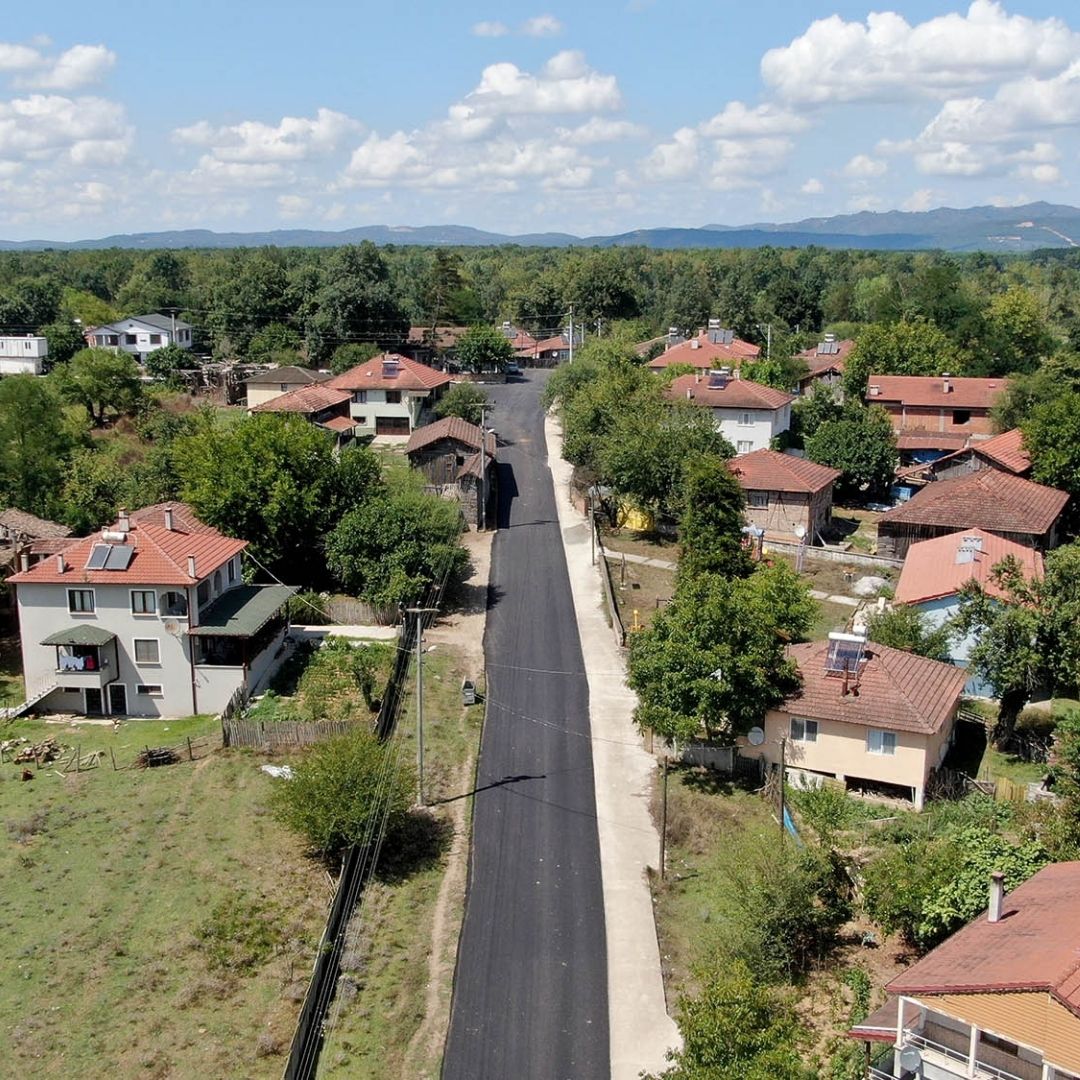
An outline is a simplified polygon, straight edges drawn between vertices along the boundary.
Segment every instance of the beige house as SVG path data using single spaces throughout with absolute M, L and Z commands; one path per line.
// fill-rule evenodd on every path
M 870 1080 L 889 1080 L 917 1076 L 939 1080 L 1078 1080 L 1080 1076 L 1080 861 L 1050 864 L 1007 895 L 1002 874 L 991 875 L 988 912 L 967 925 L 887 984 L 890 1000 L 847 1034 L 866 1043 Z
M 247 407 L 252 409 L 283 395 L 302 388 L 325 381 L 332 376 L 293 365 L 288 365 L 262 372 L 245 380 Z
M 759 756 L 772 765 L 780 765 L 782 755 L 789 782 L 815 784 L 833 778 L 852 790 L 909 799 L 917 809 L 922 809 L 928 777 L 941 764 L 950 743 L 957 711 L 967 677 L 963 669 L 877 644 L 855 634 L 831 634 L 826 641 L 789 646 L 788 655 L 798 665 L 802 688 L 765 716 L 765 740 L 758 748 L 747 744 L 740 749 L 745 756 Z
M 729 464 L 747 499 L 746 518 L 749 524 L 764 530 L 765 539 L 799 543 L 804 537 L 812 544 L 831 519 L 833 485 L 840 475 L 838 470 L 796 457 L 763 448 L 733 459 Z

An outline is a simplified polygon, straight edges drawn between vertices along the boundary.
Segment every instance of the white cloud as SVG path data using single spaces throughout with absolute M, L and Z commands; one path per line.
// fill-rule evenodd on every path
M 521 34 L 532 37 L 545 37 L 559 35 L 563 30 L 563 25 L 558 19 L 548 13 L 530 18 L 522 25 Z
M 40 63 L 42 59 L 38 50 L 24 45 L 0 42 L 0 73 L 19 72 L 31 70 Z
M 91 97 L 69 98 L 64 96 L 37 94 L 0 102 L 0 160 L 12 161 L 29 160 L 38 161 L 61 158 L 73 164 L 117 164 L 130 150 L 133 134 L 122 105 L 104 99 Z
M 800 189 L 803 194 L 812 195 L 818 195 L 824 193 L 825 188 L 822 182 L 817 178 L 811 177 L 804 182 Z
M 353 153 L 345 174 L 348 180 L 356 183 L 387 182 L 423 175 L 429 171 L 428 163 L 409 135 L 401 130 L 385 138 L 373 132 Z
M 505 36 L 510 32 L 509 27 L 499 21 L 481 21 L 476 23 L 472 26 L 471 31 L 474 36 L 494 38 Z
M 868 179 L 881 177 L 887 170 L 887 164 L 882 160 L 872 158 L 864 154 L 858 154 L 851 158 L 844 167 L 842 171 L 845 176 L 854 179 Z
M 865 194 L 854 197 L 848 201 L 850 209 L 857 212 L 870 211 L 874 211 L 878 209 L 883 205 L 883 201 L 879 196 Z
M 38 73 L 26 75 L 19 79 L 20 84 L 33 88 L 66 91 L 72 91 L 101 81 L 116 63 L 116 54 L 102 45 L 84 45 L 80 44 L 70 48 L 55 58 L 44 60 Z
M 765 83 L 786 101 L 804 104 L 908 99 L 929 94 L 943 96 L 1024 73 L 1050 75 L 1080 56 L 1080 36 L 1058 18 L 1036 20 L 1020 15 L 1009 15 L 997 0 L 973 0 L 966 14 L 950 13 L 913 25 L 894 11 L 869 13 L 865 22 L 848 22 L 836 15 L 813 22 L 805 33 L 786 46 L 769 50 L 760 61 Z
M 669 142 L 658 144 L 643 162 L 643 170 L 647 178 L 657 181 L 687 178 L 698 169 L 700 155 L 699 151 L 700 137 L 694 128 L 684 127 L 676 131 Z
M 1029 179 L 1040 184 L 1052 184 L 1059 183 L 1062 178 L 1061 170 L 1057 165 L 1049 164 L 1037 164 L 1033 165 L 1019 165 L 1014 174 L 1021 179 Z
M 279 195 L 276 201 L 279 214 L 284 218 L 292 219 L 302 217 L 311 210 L 311 200 L 303 196 L 292 194 Z
M 583 54 L 577 51 L 568 50 L 556 54 L 547 62 L 539 75 L 531 74 L 508 62 L 493 64 L 484 69 L 478 86 L 466 96 L 460 107 L 469 110 L 467 116 L 550 114 L 607 111 L 618 108 L 622 101 L 615 76 L 601 74 L 587 67 Z
M 932 208 L 936 200 L 935 192 L 929 188 L 921 188 L 912 193 L 901 205 L 903 210 L 915 212 L 920 212 L 928 210 Z
M 558 128 L 555 135 L 560 141 L 583 145 L 617 141 L 641 136 L 646 133 L 644 127 L 628 121 L 607 119 L 599 117 L 595 117 L 574 128 Z
M 796 134 L 806 129 L 810 125 L 806 119 L 787 109 L 767 103 L 751 108 L 740 101 L 734 100 L 727 103 L 723 110 L 699 126 L 699 131 L 707 137 L 730 138 Z
M 745 140 L 717 140 L 714 144 L 715 155 L 712 164 L 709 186 L 715 190 L 728 191 L 757 187 L 761 178 L 777 174 L 782 168 L 791 149 L 791 141 L 781 138 L 761 138 Z
M 296 162 L 330 154 L 339 148 L 348 137 L 363 131 L 363 125 L 345 114 L 321 107 L 313 118 L 284 117 L 275 125 L 254 121 L 244 121 L 232 126 L 214 127 L 205 120 L 173 131 L 173 139 L 180 144 L 208 147 L 212 156 L 220 162 L 256 163 L 263 162 Z

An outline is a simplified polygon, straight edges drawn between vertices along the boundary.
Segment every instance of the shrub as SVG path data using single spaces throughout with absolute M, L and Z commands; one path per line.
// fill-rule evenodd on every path
M 282 941 L 276 920 L 279 913 L 271 907 L 232 896 L 219 901 L 212 910 L 209 916 L 196 930 L 196 937 L 204 947 L 209 967 L 243 973 L 250 972 L 266 961 Z

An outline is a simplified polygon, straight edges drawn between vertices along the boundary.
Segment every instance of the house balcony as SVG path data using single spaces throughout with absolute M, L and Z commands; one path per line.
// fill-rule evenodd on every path
M 917 1077 L 923 1080 L 1041 1080 L 1044 1074 L 1041 1066 L 1016 1058 L 1014 1067 L 1020 1071 L 1013 1071 L 978 1060 L 972 1061 L 968 1053 L 932 1040 L 905 1029 L 900 1050 L 892 1045 L 883 1051 L 868 1069 L 870 1080 L 913 1080 Z M 908 1062 L 901 1062 L 901 1052 L 918 1051 L 921 1064 L 918 1068 L 905 1067 Z M 912 1053 L 913 1064 L 918 1061 Z
M 115 635 L 96 626 L 81 624 L 55 633 L 41 643 L 56 648 L 55 680 L 59 685 L 81 688 L 100 689 L 116 679 L 118 674 L 117 644 Z

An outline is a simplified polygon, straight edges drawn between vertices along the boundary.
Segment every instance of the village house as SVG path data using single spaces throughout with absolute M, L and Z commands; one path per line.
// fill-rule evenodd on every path
M 1066 493 L 996 469 L 987 469 L 954 479 L 937 481 L 926 485 L 911 498 L 883 514 L 877 525 L 877 554 L 902 560 L 913 543 L 962 530 L 981 529 L 1019 544 L 1043 551 L 1053 548 L 1058 543 L 1058 524 L 1069 497 Z
M 144 363 L 149 353 L 170 345 L 190 350 L 193 343 L 193 326 L 173 316 L 154 313 L 128 318 L 111 324 L 90 328 L 83 334 L 88 346 L 126 353 L 133 356 L 139 363 Z
M 930 773 L 941 764 L 949 747 L 966 674 L 953 666 L 871 642 L 858 635 L 833 633 L 828 640 L 788 646 L 787 656 L 797 664 L 802 687 L 766 715 L 761 746 L 740 745 L 741 754 L 761 757 L 772 766 L 784 764 L 789 782 L 817 784 L 828 778 L 844 783 L 847 789 L 905 798 L 921 810 Z
M 1016 476 L 1028 477 L 1032 466 L 1031 459 L 1023 445 L 1023 437 L 1020 429 L 1013 429 L 1002 434 L 972 444 L 962 449 L 935 459 L 898 470 L 895 494 L 901 498 L 909 498 L 926 483 L 938 480 L 953 479 L 986 469 L 995 469 Z
M 727 370 L 716 370 L 704 374 L 689 374 L 676 378 L 664 392 L 668 400 L 683 400 L 711 410 L 717 428 L 732 445 L 738 455 L 742 455 L 770 447 L 772 440 L 790 427 L 793 395 L 734 376 Z
M 429 365 L 453 353 L 459 340 L 469 329 L 464 326 L 410 326 L 405 342 L 401 349 L 401 354 L 418 362 Z
M 26 697 L 25 707 L 89 715 L 179 716 L 220 711 L 240 689 L 256 692 L 268 681 L 282 657 L 287 626 L 286 603 L 295 590 L 283 585 L 244 585 L 240 564 L 247 541 L 232 539 L 199 521 L 188 506 L 166 502 L 129 515 L 122 510 L 115 525 L 71 544 L 61 552 L 10 577 L 19 618 Z
M 831 520 L 833 485 L 841 474 L 838 470 L 800 458 L 763 448 L 738 457 L 730 462 L 733 473 L 746 494 L 747 503 L 746 518 L 748 523 L 764 531 L 764 539 L 798 543 L 805 538 L 811 544 Z
M 710 319 L 707 329 L 687 340 L 673 327 L 668 334 L 668 348 L 648 363 L 648 368 L 658 374 L 673 365 L 688 365 L 705 371 L 723 368 L 736 369 L 746 360 L 752 360 L 760 356 L 760 347 L 738 338 L 733 330 L 722 327 L 719 319 Z
M 349 411 L 356 435 L 396 436 L 406 439 L 415 429 L 428 421 L 434 406 L 451 383 L 450 376 L 399 354 L 384 353 L 349 370 L 321 385 L 336 391 L 347 391 L 350 395 Z
M 1007 380 L 999 378 L 892 376 L 871 374 L 868 379 L 865 401 L 869 405 L 881 405 L 889 415 L 904 464 L 917 464 L 962 449 L 971 442 L 990 437 L 993 433 L 990 411 L 998 397 L 1008 384 Z
M 356 433 L 357 424 L 349 413 L 353 396 L 349 391 L 333 388 L 326 381 L 304 386 L 286 393 L 275 396 L 248 410 L 251 414 L 274 413 L 284 413 L 302 416 L 310 423 L 320 427 L 334 435 L 338 447 L 343 446 L 352 441 Z
M 828 333 L 817 345 L 796 354 L 806 365 L 807 371 L 799 380 L 798 389 L 800 394 L 808 394 L 822 388 L 828 388 L 831 393 L 838 394 L 846 360 L 855 345 L 854 339 L 846 339 L 838 340 L 834 334 Z
M 1014 559 L 1028 580 L 1043 577 L 1043 557 L 1037 550 L 979 529 L 970 529 L 915 543 L 909 548 L 894 594 L 894 602 L 916 608 L 930 627 L 936 628 L 954 619 L 961 607 L 961 592 L 968 583 L 977 583 L 988 596 L 1001 598 L 1005 595 L 993 580 L 992 569 L 1008 557 Z M 950 663 L 965 669 L 978 638 L 972 633 L 962 636 L 954 633 L 950 643 Z M 970 695 L 991 696 L 991 688 L 972 676 L 964 691 Z
M 0 376 L 24 374 L 39 375 L 43 374 L 43 364 L 48 355 L 48 342 L 44 336 L 27 335 L 0 335 Z
M 538 341 L 533 335 L 522 329 L 515 327 L 510 321 L 504 321 L 500 328 L 501 332 L 510 342 L 514 350 L 515 357 L 522 359 L 530 359 L 535 357 Z
M 966 925 L 887 984 L 887 1003 L 849 1031 L 848 1036 L 866 1044 L 869 1080 L 905 1080 L 916 1077 L 938 1080 L 1072 1080 L 1080 1079 L 1080 861 L 1049 864 L 1010 893 L 1005 892 L 1004 875 L 997 871 L 990 876 L 987 912 Z
M 469 527 L 483 528 L 495 521 L 491 510 L 496 501 L 497 485 L 496 454 L 497 442 L 494 434 L 458 417 L 447 417 L 415 430 L 406 445 L 406 454 L 411 465 L 424 475 L 429 490 L 459 502 Z
M 293 365 L 287 365 L 261 372 L 243 381 L 246 391 L 246 405 L 250 409 L 298 389 L 327 381 L 331 376 L 327 373 L 312 370 Z

